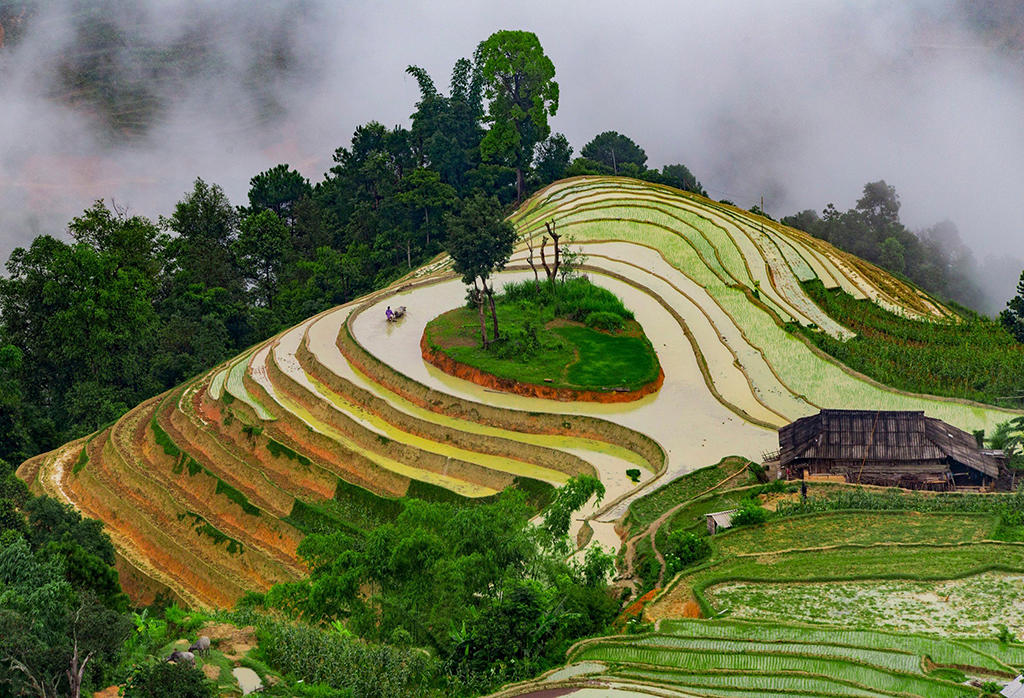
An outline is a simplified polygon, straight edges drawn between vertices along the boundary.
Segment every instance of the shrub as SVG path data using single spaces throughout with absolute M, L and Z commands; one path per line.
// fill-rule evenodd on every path
M 640 469 L 635 468 L 627 469 L 625 473 L 630 479 L 633 483 L 638 483 L 640 479 L 641 473 Z
M 493 344 L 494 351 L 497 356 L 504 359 L 524 358 L 535 355 L 540 347 L 538 336 L 538 328 L 536 322 L 530 319 L 519 325 L 506 325 L 502 331 L 502 341 Z
M 124 698 L 215 698 L 216 694 L 214 686 L 199 669 L 185 664 L 172 664 L 161 660 L 133 667 L 124 685 Z
M 712 552 L 712 548 L 706 536 L 700 536 L 684 531 L 676 531 L 669 536 L 669 548 L 667 552 L 675 558 L 679 565 L 679 569 L 692 565 L 710 556 Z
M 623 318 L 619 315 L 613 312 L 603 311 L 595 311 L 586 316 L 585 324 L 589 327 L 600 330 L 610 331 L 622 329 L 625 323 Z
M 1016 636 L 1010 631 L 1006 625 L 1001 624 L 996 626 L 997 631 L 996 637 L 1004 644 L 1011 644 L 1016 642 Z
M 733 526 L 739 526 L 756 525 L 766 522 L 770 516 L 770 512 L 760 506 L 751 499 L 744 499 L 741 503 L 739 510 L 733 514 L 731 519 Z

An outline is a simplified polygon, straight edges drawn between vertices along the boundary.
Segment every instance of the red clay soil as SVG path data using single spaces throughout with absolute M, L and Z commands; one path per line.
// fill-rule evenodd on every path
M 633 618 L 641 615 L 645 607 L 662 589 L 656 588 L 650 591 L 624 609 L 615 622 L 614 625 L 619 628 L 624 627 L 626 622 Z
M 602 391 L 582 390 L 524 383 L 511 379 L 498 377 L 453 359 L 447 355 L 430 347 L 424 334 L 420 342 L 423 359 L 445 373 L 490 389 L 522 396 L 569 402 L 625 403 L 638 400 L 659 390 L 664 382 L 664 370 L 659 368 L 659 375 L 655 380 L 637 390 L 631 391 Z

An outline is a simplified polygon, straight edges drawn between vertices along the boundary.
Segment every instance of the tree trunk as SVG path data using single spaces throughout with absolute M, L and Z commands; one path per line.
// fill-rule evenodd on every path
M 483 295 L 477 284 L 477 280 L 474 279 L 473 299 L 477 306 L 479 318 L 482 341 L 482 346 L 486 349 L 489 345 L 486 328 L 486 320 L 484 308 L 484 300 Z
M 554 267 L 549 271 L 545 262 L 545 270 L 548 274 L 549 280 L 553 286 L 557 279 L 557 274 L 561 263 L 560 258 L 560 251 L 559 244 L 560 234 L 556 233 L 555 224 L 552 220 L 551 222 L 545 222 L 545 226 L 554 243 Z
M 69 669 L 65 672 L 69 682 L 70 694 L 70 698 L 80 698 L 81 688 L 85 669 L 92 656 L 91 652 L 87 655 L 79 666 L 79 654 L 76 640 L 72 657 L 70 661 Z
M 407 241 L 406 245 L 407 259 L 407 265 L 408 269 L 411 269 L 411 241 Z
M 517 204 L 521 202 L 525 186 L 524 177 L 523 173 L 522 168 L 518 167 L 516 169 L 517 200 Z
M 547 263 L 545 253 L 545 247 L 547 243 L 547 236 L 542 237 L 542 243 L 540 248 L 540 252 L 541 262 L 546 274 L 546 276 L 549 282 L 553 281 L 552 280 L 552 273 Z
M 540 289 L 539 274 L 533 260 L 534 254 L 534 247 L 531 238 L 527 237 L 526 242 L 529 252 L 528 259 L 528 263 L 535 275 L 535 287 L 538 292 Z
M 485 292 L 487 296 L 492 318 L 492 325 L 493 331 L 492 336 L 495 341 L 500 338 L 494 296 L 493 282 L 489 287 L 485 279 L 483 282 Z

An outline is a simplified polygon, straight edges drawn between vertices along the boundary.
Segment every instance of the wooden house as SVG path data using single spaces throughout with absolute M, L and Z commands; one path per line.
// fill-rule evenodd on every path
M 719 531 L 728 529 L 732 527 L 732 516 L 738 509 L 729 510 L 706 514 L 708 535 L 713 535 Z
M 973 435 L 935 418 L 925 416 L 924 411 L 879 411 L 826 409 L 816 415 L 799 419 L 779 430 L 779 468 L 790 477 L 806 477 L 834 480 L 844 478 L 846 482 L 917 489 L 951 490 L 957 487 L 990 487 L 1000 474 L 1001 452 L 982 451 Z

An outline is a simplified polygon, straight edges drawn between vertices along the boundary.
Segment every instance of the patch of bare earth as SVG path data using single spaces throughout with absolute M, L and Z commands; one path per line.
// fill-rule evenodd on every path
M 234 660 L 239 659 L 256 646 L 255 630 L 253 626 L 238 627 L 224 623 L 215 623 L 205 626 L 201 633 L 210 638 L 212 644 L 228 658 Z

